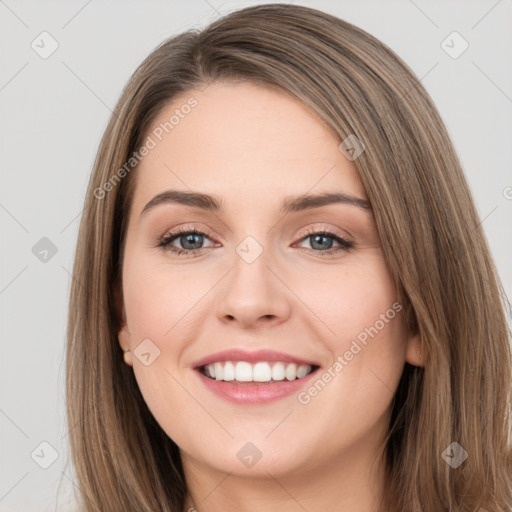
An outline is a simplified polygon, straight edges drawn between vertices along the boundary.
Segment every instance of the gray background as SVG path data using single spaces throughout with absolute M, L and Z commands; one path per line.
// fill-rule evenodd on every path
M 0 0 L 0 115 L 2 131 L 0 139 L 0 217 L 2 246 L 0 265 L 1 356 L 0 361 L 0 511 L 72 510 L 68 496 L 74 485 L 74 473 L 70 465 L 64 402 L 64 357 L 67 304 L 75 243 L 86 185 L 100 138 L 123 86 L 140 61 L 163 39 L 193 27 L 201 27 L 228 11 L 259 2 L 209 0 L 175 1 L 85 1 L 37 2 Z M 391 1 L 298 1 L 294 3 L 319 8 L 352 22 L 381 39 L 410 65 L 436 102 L 464 166 L 499 271 L 509 298 L 512 291 L 512 75 L 512 0 L 446 1 L 409 0 Z M 456 59 L 449 56 L 440 44 L 455 30 L 469 43 L 469 48 Z M 31 47 L 33 41 L 48 50 L 51 40 L 41 43 L 40 33 L 46 30 L 58 44 L 57 50 L 45 60 Z M 41 238 L 47 237 L 58 252 L 42 252 L 49 243 Z M 460 42 L 449 43 L 457 50 Z

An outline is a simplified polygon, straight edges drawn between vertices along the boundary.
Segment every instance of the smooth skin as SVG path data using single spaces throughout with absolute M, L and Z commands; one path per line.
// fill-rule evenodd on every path
M 192 364 L 204 356 L 231 348 L 277 350 L 319 363 L 319 377 L 350 347 L 353 340 L 388 311 L 397 300 L 396 287 L 386 264 L 372 211 L 352 204 L 336 203 L 298 212 L 280 213 L 281 201 L 290 196 L 338 191 L 367 201 L 367 195 L 353 163 L 337 148 L 340 142 L 312 111 L 287 93 L 247 83 L 215 83 L 202 90 L 189 91 L 162 110 L 148 133 L 169 119 L 192 95 L 198 103 L 144 158 L 137 170 L 137 183 L 129 215 L 123 270 L 122 304 L 124 324 L 118 336 L 145 400 L 160 426 L 180 447 L 190 495 L 185 510 L 239 512 L 335 510 L 341 512 L 378 512 L 376 497 L 383 487 L 382 441 L 388 430 L 391 401 L 406 361 L 420 366 L 420 339 L 407 333 L 403 312 L 391 319 L 308 404 L 300 404 L 296 394 L 266 404 L 234 404 L 210 392 L 202 382 Z M 140 214 L 151 198 L 170 189 L 214 195 L 222 200 L 223 212 L 206 211 L 198 207 L 164 202 Z M 256 241 L 263 252 L 250 264 L 235 250 L 249 236 Z M 178 228 L 198 230 L 206 234 L 192 240 L 178 236 L 165 249 L 157 243 Z M 249 468 L 236 455 L 250 441 L 262 454 L 260 461 Z M 161 353 L 147 366 L 136 356 L 138 344 L 149 338 L 152 354 Z M 328 230 L 353 244 L 348 250 L 334 238 L 320 239 L 309 234 Z M 192 255 L 172 253 L 169 247 L 196 251 Z

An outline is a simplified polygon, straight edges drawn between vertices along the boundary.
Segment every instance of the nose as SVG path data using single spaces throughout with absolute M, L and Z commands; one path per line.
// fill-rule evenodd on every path
M 233 267 L 224 280 L 219 290 L 219 297 L 216 303 L 217 315 L 220 320 L 225 323 L 237 323 L 241 328 L 248 329 L 263 326 L 274 326 L 286 321 L 289 317 L 291 308 L 290 300 L 293 296 L 286 284 L 277 266 L 273 264 L 268 251 L 264 250 L 256 259 L 245 258 L 243 252 L 235 253 L 233 259 Z

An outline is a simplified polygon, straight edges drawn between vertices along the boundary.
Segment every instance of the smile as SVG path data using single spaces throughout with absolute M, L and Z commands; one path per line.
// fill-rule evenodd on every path
M 313 371 L 314 367 L 311 365 L 298 365 L 294 363 L 276 362 L 258 362 L 254 364 L 246 361 L 222 361 L 203 366 L 200 370 L 206 377 L 217 380 L 224 381 L 235 381 L 240 383 L 249 382 L 263 383 L 287 381 L 291 381 L 304 378 Z
M 321 366 L 315 361 L 284 353 L 271 350 L 245 351 L 237 348 L 209 355 L 195 362 L 192 366 L 202 385 L 215 395 L 236 405 L 249 405 L 267 403 L 299 393 L 315 375 Z

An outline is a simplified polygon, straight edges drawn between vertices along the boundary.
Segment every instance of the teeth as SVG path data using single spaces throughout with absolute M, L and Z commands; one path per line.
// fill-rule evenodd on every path
M 235 380 L 245 382 L 252 381 L 252 375 L 253 373 L 251 364 L 247 362 L 237 362 L 235 368 Z M 219 364 L 221 363 L 216 363 Z
M 291 363 L 286 367 L 285 374 L 287 380 L 294 380 L 297 376 L 297 365 L 293 363 Z
M 312 372 L 312 365 L 299 365 L 292 363 L 274 362 L 276 363 L 260 362 L 253 364 L 244 361 L 232 362 L 227 362 L 218 362 L 205 366 L 205 374 L 211 378 L 217 380 L 247 382 L 260 382 L 281 381 L 286 380 L 290 381 L 302 378 Z
M 254 366 L 253 373 L 253 380 L 257 382 L 267 382 L 271 380 L 271 368 L 269 364 L 264 362 L 259 362 Z
M 224 365 L 224 369 L 223 380 L 227 381 L 231 381 L 235 379 L 235 367 L 233 363 L 231 362 L 226 362 Z
M 220 363 L 218 362 L 214 364 L 214 371 L 216 380 L 223 380 L 223 375 L 224 371 L 223 370 L 223 365 Z
M 272 370 L 272 379 L 278 381 L 284 380 L 285 376 L 285 366 L 282 362 L 278 362 L 273 365 Z
M 300 365 L 297 369 L 297 377 L 298 379 L 302 378 L 306 376 L 308 372 L 307 366 L 305 365 Z

